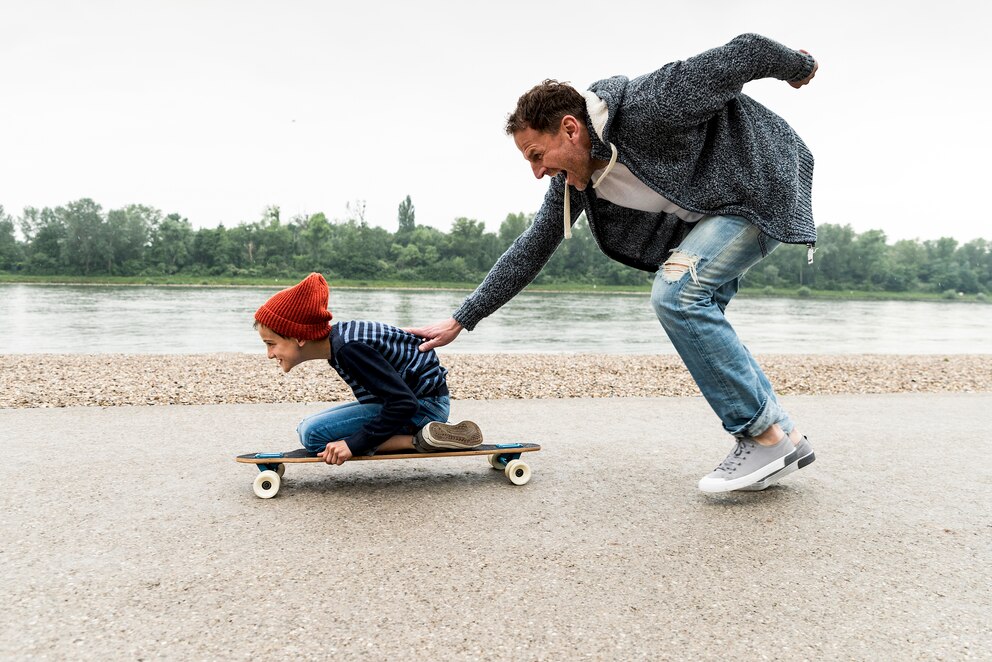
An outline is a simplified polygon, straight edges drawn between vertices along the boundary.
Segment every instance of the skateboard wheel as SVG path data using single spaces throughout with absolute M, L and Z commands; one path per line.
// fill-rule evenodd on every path
M 504 471 L 505 465 L 500 459 L 504 456 L 500 454 L 493 454 L 488 456 L 488 461 L 492 468 L 496 470 Z
M 513 485 L 525 485 L 530 479 L 531 475 L 531 471 L 528 465 L 521 460 L 511 460 L 505 467 L 505 474 Z
M 285 465 L 280 463 L 276 465 L 276 469 L 275 470 L 279 477 L 282 478 L 285 472 Z
M 253 489 L 256 495 L 260 498 L 266 499 L 274 497 L 279 490 L 281 481 L 279 474 L 276 471 L 270 470 L 261 471 L 255 479 L 253 485 Z

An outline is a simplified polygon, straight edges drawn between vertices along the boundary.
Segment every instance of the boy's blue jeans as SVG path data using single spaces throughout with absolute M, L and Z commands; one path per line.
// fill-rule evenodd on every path
M 743 218 L 732 216 L 716 216 L 699 221 L 658 272 L 654 280 L 651 301 L 660 322 L 702 393 L 729 433 L 736 437 L 760 435 L 777 422 L 787 434 L 795 426 L 780 405 L 769 381 L 724 315 L 726 307 L 737 292 L 742 275 L 780 244 Z M 772 324 L 785 324 L 788 320 L 768 320 Z
M 363 404 L 356 401 L 329 408 L 323 411 L 304 418 L 296 428 L 302 445 L 311 452 L 318 452 L 324 450 L 327 443 L 343 439 L 358 431 L 369 421 L 377 416 L 382 408 L 382 404 Z M 420 399 L 420 408 L 410 422 L 412 428 L 417 431 L 431 421 L 447 422 L 450 409 L 450 397 L 445 395 Z

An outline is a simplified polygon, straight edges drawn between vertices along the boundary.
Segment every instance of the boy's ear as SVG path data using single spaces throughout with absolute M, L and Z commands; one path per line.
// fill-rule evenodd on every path
M 294 339 L 298 346 L 302 348 L 308 341 L 306 340 Z

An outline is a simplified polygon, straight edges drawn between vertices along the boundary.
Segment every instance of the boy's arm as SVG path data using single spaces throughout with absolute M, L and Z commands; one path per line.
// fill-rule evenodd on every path
M 645 104 L 655 106 L 652 110 L 659 122 L 671 126 L 691 126 L 705 122 L 741 92 L 745 83 L 762 78 L 776 78 L 793 84 L 808 81 L 817 66 L 814 58 L 804 51 L 794 50 L 768 38 L 755 34 L 742 34 L 723 46 L 712 49 L 683 61 L 673 62 L 652 73 L 631 80 L 625 95 L 625 103 Z
M 396 434 L 401 433 L 420 407 L 418 399 L 393 366 L 376 350 L 363 342 L 350 342 L 339 348 L 336 358 L 339 364 L 362 386 L 369 392 L 382 400 L 383 406 L 378 416 L 369 421 L 357 432 L 344 439 L 352 455 L 365 455 Z

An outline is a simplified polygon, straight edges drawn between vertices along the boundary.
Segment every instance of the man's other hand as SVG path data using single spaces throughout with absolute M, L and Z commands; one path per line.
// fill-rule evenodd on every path
M 794 88 L 798 89 L 807 84 L 813 79 L 818 69 L 818 63 L 814 60 L 814 66 L 812 71 L 808 77 L 799 81 L 794 81 L 788 83 Z M 808 51 L 800 49 L 799 53 L 800 52 L 809 55 Z

